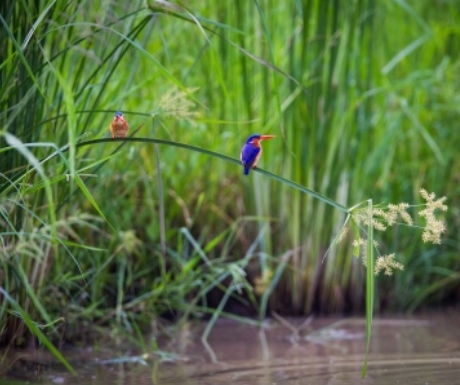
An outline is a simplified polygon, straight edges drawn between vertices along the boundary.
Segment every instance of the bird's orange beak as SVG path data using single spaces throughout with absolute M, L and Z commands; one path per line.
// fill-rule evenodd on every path
M 270 139 L 275 138 L 275 135 L 261 135 L 260 138 L 260 140 Z

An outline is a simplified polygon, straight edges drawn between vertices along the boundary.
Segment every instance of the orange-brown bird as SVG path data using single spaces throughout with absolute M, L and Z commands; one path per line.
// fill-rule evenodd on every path
M 122 113 L 123 112 L 117 111 L 111 123 L 110 128 L 111 133 L 113 139 L 118 138 L 125 138 L 127 135 L 129 128 L 129 126 Z

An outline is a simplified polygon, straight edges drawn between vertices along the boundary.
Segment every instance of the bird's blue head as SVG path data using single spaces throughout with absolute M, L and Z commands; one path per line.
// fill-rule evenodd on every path
M 246 141 L 245 143 L 248 144 L 259 145 L 259 142 L 266 139 L 271 139 L 275 137 L 275 135 L 268 135 L 254 134 L 250 136 L 249 136 Z
M 117 111 L 115 114 L 115 117 L 123 117 L 123 113 L 121 111 Z
M 261 136 L 260 134 L 254 134 L 252 135 L 251 135 L 247 138 L 246 143 L 247 144 L 252 144 L 254 140 L 255 141 L 259 141 Z

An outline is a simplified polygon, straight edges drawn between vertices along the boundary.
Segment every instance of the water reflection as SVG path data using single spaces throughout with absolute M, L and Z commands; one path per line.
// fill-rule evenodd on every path
M 364 321 L 360 319 L 334 320 L 328 319 L 311 319 L 307 322 L 299 319 L 285 320 L 278 319 L 266 323 L 264 329 L 223 320 L 216 324 L 206 344 L 201 342 L 200 336 L 203 329 L 202 325 L 190 325 L 185 338 L 180 336 L 163 344 L 162 348 L 174 354 L 158 354 L 127 349 L 119 351 L 102 347 L 91 351 L 71 351 L 66 355 L 78 369 L 78 377 L 72 377 L 54 363 L 42 364 L 44 368 L 39 374 L 33 367 L 25 368 L 28 378 L 43 384 L 154 384 L 171 385 L 244 384 L 269 385 L 326 384 L 330 385 L 363 384 L 381 385 L 386 384 L 454 384 L 460 382 L 460 314 L 453 314 L 446 316 L 429 316 L 413 318 L 381 318 L 375 320 L 368 373 L 366 380 L 360 380 L 360 371 L 364 356 Z M 11 372 L 17 377 L 18 373 Z

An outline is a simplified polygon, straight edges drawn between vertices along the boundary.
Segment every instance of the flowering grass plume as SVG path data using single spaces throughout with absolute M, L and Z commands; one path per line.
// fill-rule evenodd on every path
M 195 109 L 196 103 L 187 98 L 198 89 L 197 87 L 193 88 L 187 88 L 187 92 L 175 87 L 171 87 L 161 98 L 158 106 L 152 114 L 153 117 L 159 115 L 165 117 L 172 117 L 178 119 L 184 119 L 189 121 L 193 121 L 199 117 L 199 113 Z
M 431 242 L 435 244 L 441 244 L 441 234 L 446 231 L 446 227 L 444 221 L 435 218 L 435 210 L 440 210 L 446 212 L 448 207 L 444 203 L 447 198 L 443 197 L 435 201 L 435 193 L 428 194 L 426 190 L 422 189 L 421 188 L 420 193 L 422 197 L 426 202 L 426 208 L 419 212 L 419 216 L 425 219 L 426 223 L 422 236 L 423 242 Z
M 148 7 L 154 12 L 178 12 L 182 11 L 184 6 L 186 5 L 186 1 L 182 0 L 183 1 L 177 0 L 174 2 L 169 1 L 165 0 L 155 0 L 151 1 L 146 1 Z
M 424 189 L 420 189 L 420 194 L 426 203 L 419 205 L 410 205 L 406 203 L 393 204 L 374 206 L 370 216 L 368 208 L 360 204 L 350 209 L 348 218 L 346 223 L 337 237 L 335 243 L 340 242 L 346 238 L 352 227 L 355 239 L 353 240 L 354 256 L 361 256 L 364 265 L 366 265 L 367 255 L 367 239 L 360 236 L 364 231 L 369 224 L 377 231 L 384 231 L 395 225 L 404 225 L 410 227 L 419 228 L 423 229 L 422 238 L 423 242 L 430 242 L 434 244 L 441 244 L 441 236 L 446 230 L 445 222 L 441 219 L 437 218 L 436 215 L 439 211 L 446 212 L 448 207 L 444 203 L 447 197 L 442 197 L 436 200 L 435 193 L 429 193 Z M 395 260 L 395 254 L 381 255 L 378 252 L 377 244 L 374 240 L 374 246 L 377 251 L 378 256 L 375 261 L 374 268 L 375 276 L 382 272 L 386 275 L 390 275 L 396 270 L 403 270 L 404 266 L 399 262 Z M 424 226 L 418 226 L 414 225 L 414 220 L 408 210 L 419 207 L 424 207 L 417 215 L 425 221 Z

